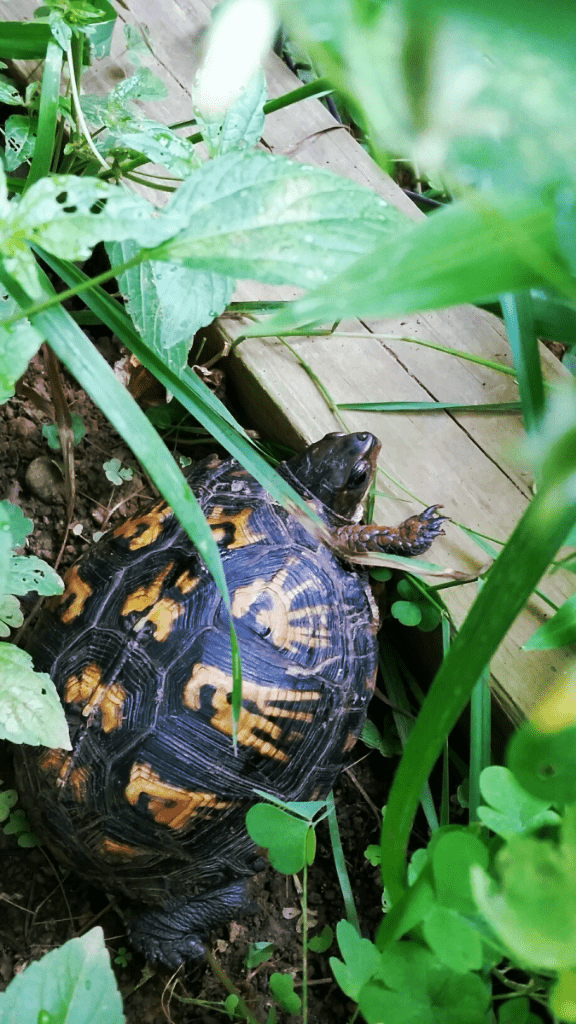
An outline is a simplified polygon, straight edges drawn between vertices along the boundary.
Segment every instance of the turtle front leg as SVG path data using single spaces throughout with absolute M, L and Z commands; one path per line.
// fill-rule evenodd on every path
M 253 911 L 254 906 L 247 896 L 245 883 L 240 882 L 205 892 L 199 897 L 171 901 L 160 908 L 144 912 L 133 918 L 128 927 L 129 942 L 152 964 L 160 963 L 171 969 L 177 969 L 183 962 L 198 960 L 203 957 L 211 931 L 223 923 Z
M 372 551 L 407 556 L 413 556 L 423 553 L 429 548 L 436 537 L 444 534 L 442 527 L 447 518 L 435 515 L 442 505 L 432 505 L 422 512 L 407 519 L 397 527 L 379 526 L 374 524 L 366 525 L 353 525 L 337 528 L 334 532 L 336 540 L 347 547 L 351 553 L 361 553 Z

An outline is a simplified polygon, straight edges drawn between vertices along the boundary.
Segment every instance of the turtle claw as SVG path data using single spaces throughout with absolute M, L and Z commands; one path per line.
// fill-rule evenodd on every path
M 440 503 L 427 508 L 421 513 L 406 520 L 400 525 L 399 530 L 402 540 L 403 554 L 410 556 L 421 554 L 429 548 L 436 537 L 444 534 L 442 527 L 449 517 L 437 516 L 437 510 L 443 507 Z

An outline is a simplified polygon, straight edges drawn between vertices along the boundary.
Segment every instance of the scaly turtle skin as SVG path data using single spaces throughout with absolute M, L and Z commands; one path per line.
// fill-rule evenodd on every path
M 131 897 L 139 909 L 130 926 L 130 940 L 147 958 L 172 967 L 201 955 L 212 928 L 245 910 L 244 880 L 261 866 L 243 823 L 258 788 L 286 801 L 318 798 L 328 794 L 363 725 L 377 670 L 377 616 L 366 574 L 338 559 L 270 496 L 235 460 L 211 458 L 193 468 L 188 478 L 220 548 L 240 650 L 244 687 L 234 756 L 230 699 L 232 683 L 227 612 L 209 572 L 169 507 L 162 501 L 122 523 L 94 547 L 67 573 L 65 592 L 44 618 L 34 650 L 36 668 L 50 673 L 62 700 L 70 729 L 72 750 L 24 747 L 19 757 L 20 784 L 28 796 L 36 829 L 56 855 L 85 879 Z M 356 551 L 376 548 L 406 554 L 422 553 L 442 530 L 434 506 L 396 529 L 357 526 L 360 504 L 372 479 L 380 444 L 371 434 L 329 435 L 277 469 L 314 508 L 334 534 Z

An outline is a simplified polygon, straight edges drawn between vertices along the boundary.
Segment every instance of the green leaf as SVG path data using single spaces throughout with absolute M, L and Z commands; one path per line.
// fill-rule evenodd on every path
M 269 983 L 270 991 L 282 1008 L 291 1014 L 295 1014 L 299 1012 L 301 1005 L 301 999 L 294 991 L 294 980 L 290 975 L 275 973 L 270 976 Z
M 209 272 L 153 261 L 149 261 L 117 276 L 119 288 L 126 301 L 126 308 L 147 347 L 158 354 L 169 368 L 179 374 L 186 365 L 189 351 L 199 328 L 208 325 L 224 310 L 232 295 L 235 285 L 233 279 Z M 126 262 L 136 254 L 138 247 L 133 241 L 120 242 L 107 245 L 107 251 L 112 264 Z
M 250 808 L 246 816 L 246 826 L 249 834 L 255 843 L 267 849 L 270 862 L 275 869 L 285 874 L 292 874 L 302 870 L 306 859 L 308 834 L 310 827 L 307 822 L 285 812 L 276 806 L 264 804 L 257 804 Z
M 382 954 L 380 967 L 376 975 L 362 987 L 358 1003 L 368 1024 L 380 1024 L 384 1021 L 392 1021 L 396 1024 L 412 1024 L 417 1021 L 426 1024 L 485 1024 L 489 998 L 488 990 L 479 976 L 470 973 L 462 974 L 441 963 L 433 953 L 412 941 L 405 941 L 393 945 Z
M 498 1016 L 498 1024 L 539 1024 L 540 1018 L 530 1013 L 530 1004 L 528 998 L 521 996 L 509 999 L 501 1003 Z
M 29 361 L 39 349 L 43 339 L 41 334 L 32 326 L 28 320 L 24 319 L 8 325 L 0 323 L 0 404 L 6 402 L 14 393 L 14 385 L 26 370 Z M 11 316 L 18 311 L 18 305 L 10 298 L 0 297 L 0 315 L 3 319 Z
M 40 595 L 47 596 L 62 593 L 63 589 L 63 583 L 56 571 L 43 560 L 35 556 L 15 556 L 11 559 L 8 585 L 8 589 L 12 594 L 21 595 L 34 591 Z
M 135 238 L 143 245 L 154 244 L 155 240 L 165 237 L 168 230 L 163 218 L 154 218 L 154 210 L 143 198 L 98 179 L 68 175 L 55 175 L 50 178 L 42 178 L 27 190 L 18 203 L 13 202 L 11 213 L 5 228 L 6 245 L 13 245 L 12 240 L 22 237 L 43 247 L 54 255 L 74 260 L 87 258 L 96 242 Z
M 18 801 L 18 794 L 16 790 L 12 789 L 0 790 L 0 822 L 6 821 L 10 815 L 11 810 Z
M 483 797 L 492 806 L 488 807 L 481 805 L 478 809 L 478 817 L 490 829 L 505 839 L 549 825 L 559 824 L 560 820 L 558 814 L 550 809 L 550 802 L 531 796 L 518 782 L 510 770 L 500 766 L 491 766 L 483 770 L 480 777 L 480 787 Z
M 147 161 L 164 167 L 176 175 L 186 177 L 201 164 L 193 146 L 188 140 L 182 138 L 169 128 L 150 119 L 141 118 L 125 124 L 121 122 L 117 127 L 111 128 L 98 148 L 105 155 L 115 148 L 125 148 L 136 151 L 146 157 Z
M 42 435 L 46 440 L 49 447 L 55 451 L 59 451 L 61 447 L 60 442 L 57 425 L 55 424 L 44 424 L 42 428 Z M 72 440 L 74 445 L 78 444 L 86 434 L 86 429 L 83 423 L 81 416 L 75 413 L 71 413 L 71 420 Z
M 273 283 L 293 283 L 307 288 L 324 281 L 352 263 L 360 255 L 405 230 L 405 222 L 401 215 L 373 193 L 352 182 L 320 169 L 292 163 L 284 158 L 258 152 L 231 152 L 205 164 L 185 181 L 165 208 L 164 215 L 172 224 L 184 224 L 183 229 L 171 239 L 149 252 L 150 259 L 181 260 L 186 266 Z
M 476 907 L 471 888 L 470 869 L 475 864 L 487 869 L 489 858 L 488 848 L 473 833 L 465 830 L 453 830 L 442 833 L 432 847 L 432 864 L 437 900 L 445 907 L 457 911 L 462 914 L 475 914 Z
M 25 516 L 19 506 L 7 500 L 0 501 L 0 523 L 7 523 L 11 536 L 12 542 L 12 546 L 17 549 L 23 546 L 28 536 L 33 532 L 34 526 L 33 521 Z
M 18 600 L 13 595 L 5 594 L 0 597 L 0 637 L 8 637 L 12 629 L 18 628 L 23 624 L 24 618 Z
M 542 732 L 529 722 L 522 725 L 512 737 L 508 746 L 506 759 L 509 767 L 522 787 L 529 793 L 547 803 L 562 804 L 576 802 L 576 725 L 556 732 Z
M 458 912 L 442 906 L 435 906 L 425 919 L 422 926 L 424 938 L 441 963 L 459 973 L 480 970 L 483 964 L 482 942 L 478 933 L 474 931 Z
M 244 965 L 247 970 L 252 970 L 261 964 L 270 960 L 276 948 L 276 944 L 271 942 L 263 941 L 251 943 L 248 948 L 248 951 L 244 960 Z
M 23 105 L 23 101 L 22 97 L 9 78 L 2 74 L 0 74 L 0 101 L 6 105 L 21 106 Z
M 334 937 L 333 929 L 329 925 L 325 925 L 321 932 L 317 935 L 310 938 L 308 942 L 308 948 L 312 951 L 318 953 L 323 953 L 327 951 L 332 944 Z
M 96 927 L 80 938 L 74 938 L 61 947 L 46 954 L 41 960 L 31 963 L 21 974 L 17 974 L 4 992 L 0 993 L 0 1018 L 4 1024 L 21 1024 L 25 1012 L 27 1022 L 45 1022 L 51 1024 L 92 1024 L 97 1020 L 112 1024 L 124 1024 L 121 999 L 110 964 L 109 956 L 104 944 L 102 928 Z
M 16 169 L 23 163 L 31 158 L 34 151 L 36 140 L 37 119 L 29 116 L 17 114 L 6 119 L 4 132 L 6 145 L 4 155 L 6 170 L 10 172 Z
M 55 686 L 47 673 L 34 673 L 32 658 L 25 652 L 9 644 L 0 643 L 0 738 L 7 739 L 14 743 L 23 743 L 71 749 L 65 717 Z
M 576 967 L 576 879 L 574 849 L 566 843 L 559 845 L 525 836 L 513 838 L 496 856 L 497 882 L 479 867 L 473 869 L 472 882 L 475 899 L 480 910 L 495 932 L 511 951 L 518 962 L 538 970 L 553 970 Z
M 522 650 L 546 650 L 559 648 L 576 642 L 576 595 L 572 595 L 556 612 L 535 631 L 522 647 Z
M 395 601 L 391 606 L 390 610 L 393 617 L 406 626 L 417 626 L 421 621 L 422 615 L 418 604 L 408 601 Z
M 381 957 L 379 952 L 369 940 L 361 938 L 353 927 L 346 921 L 340 921 L 337 926 L 336 932 L 340 950 L 344 963 L 334 957 L 330 957 L 330 965 L 339 986 L 346 995 L 357 1001 L 363 987 L 370 978 L 374 975 L 381 965 Z
M 286 306 L 269 320 L 246 331 L 247 336 L 285 332 L 304 325 L 360 316 L 389 317 L 425 309 L 434 309 L 465 302 L 486 302 L 496 298 L 504 291 L 517 292 L 547 284 L 548 256 L 555 261 L 555 281 L 571 296 L 576 294 L 573 283 L 557 260 L 552 208 L 539 200 L 512 200 L 507 195 L 476 204 L 455 203 L 436 212 L 414 226 L 408 225 L 391 241 L 382 240 L 372 252 L 362 257 L 325 285 L 320 284 L 312 293 Z M 526 247 L 546 256 L 539 263 L 526 261 Z M 310 279 L 304 284 L 311 288 L 317 283 Z

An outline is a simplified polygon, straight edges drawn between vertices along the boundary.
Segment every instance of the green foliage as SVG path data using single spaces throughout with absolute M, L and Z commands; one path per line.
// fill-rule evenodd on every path
M 310 822 L 319 809 L 325 807 L 324 802 L 313 801 L 308 804 L 293 804 L 284 805 L 294 813 L 288 813 L 280 807 L 266 804 L 257 804 L 250 808 L 246 816 L 246 826 L 250 836 L 256 844 L 267 848 L 269 861 L 275 869 L 285 874 L 292 874 L 300 871 L 305 865 L 313 862 L 315 851 L 315 832 Z
M 545 826 L 558 824 L 560 819 L 557 813 L 549 808 L 551 803 L 529 795 L 517 781 L 515 777 L 508 769 L 498 766 L 491 766 L 483 771 L 480 785 L 482 796 L 491 806 L 479 806 L 477 815 L 486 826 L 506 840 L 510 840 L 513 836 L 536 830 Z
M 327 951 L 333 943 L 334 935 L 334 931 L 329 925 L 325 925 L 320 934 L 311 937 L 308 942 L 308 949 L 317 953 L 322 953 Z
M 0 643 L 0 738 L 16 743 L 38 744 L 66 749 L 71 749 L 64 713 L 55 686 L 47 673 L 34 673 L 32 659 L 26 652 L 6 643 Z
M 118 487 L 123 483 L 132 480 L 133 476 L 133 471 L 128 467 L 122 467 L 120 459 L 114 458 L 103 464 L 106 476 L 109 481 Z
M 244 965 L 247 970 L 251 970 L 270 959 L 276 949 L 276 945 L 270 942 L 263 941 L 250 944 L 248 951 L 244 960 Z
M 16 555 L 15 551 L 22 547 L 33 527 L 32 521 L 24 517 L 20 509 L 5 499 L 0 504 L 0 637 L 8 636 L 12 628 L 17 628 L 22 624 L 23 618 L 16 595 L 23 595 L 30 591 L 35 591 L 44 597 L 62 592 L 63 584 L 56 572 L 42 560 L 34 556 Z
M 290 975 L 275 973 L 270 976 L 269 983 L 270 991 L 277 1001 L 281 1008 L 292 1014 L 298 1013 L 301 1006 L 301 999 L 294 991 L 294 980 Z
M 49 447 L 55 451 L 59 451 L 61 447 L 60 442 L 57 425 L 55 424 L 45 424 L 42 428 L 42 435 L 46 440 Z M 78 444 L 86 434 L 86 429 L 80 416 L 75 413 L 71 413 L 71 419 L 72 441 L 74 445 Z
M 40 960 L 29 965 L 23 973 L 16 975 L 5 991 L 0 994 L 0 1018 L 4 1024 L 21 1024 L 23 1019 L 50 1024 L 62 1024 L 72 1020 L 77 1024 L 87 1024 L 95 1020 L 105 1021 L 109 1024 L 123 1024 L 125 1019 L 121 1007 L 121 1000 L 104 943 L 101 928 L 94 928 L 83 937 L 70 940 L 59 949 L 49 952 Z

